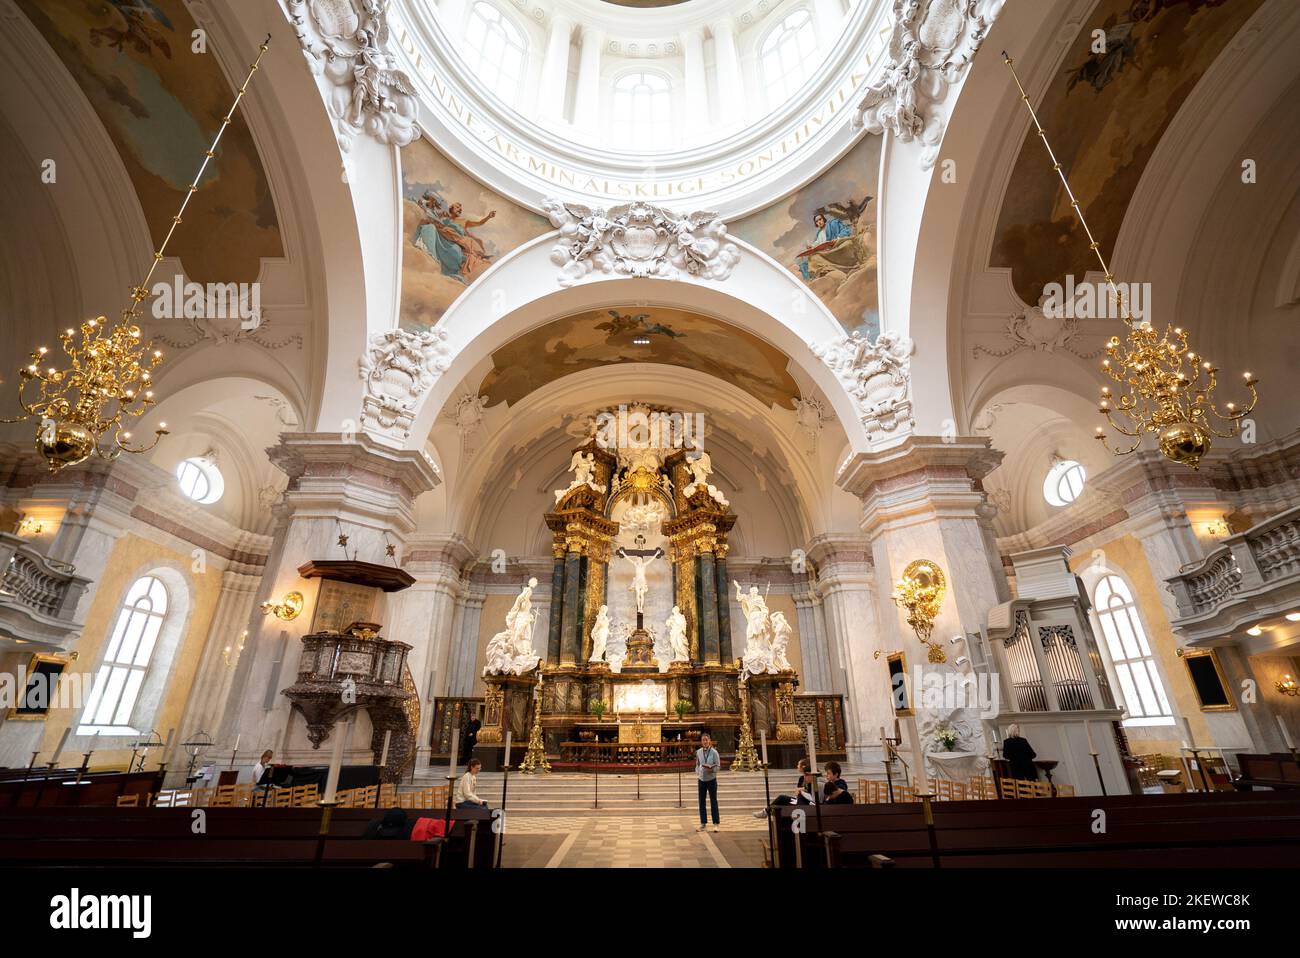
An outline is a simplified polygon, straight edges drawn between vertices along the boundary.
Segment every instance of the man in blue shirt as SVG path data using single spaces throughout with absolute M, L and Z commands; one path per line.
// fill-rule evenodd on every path
M 716 775 L 720 767 L 720 757 L 708 733 L 703 733 L 700 740 L 701 744 L 695 753 L 700 824 L 698 831 L 705 831 L 707 825 L 705 799 L 707 794 L 710 798 L 713 826 L 713 831 L 718 833 L 720 821 L 717 791 L 717 782 Z

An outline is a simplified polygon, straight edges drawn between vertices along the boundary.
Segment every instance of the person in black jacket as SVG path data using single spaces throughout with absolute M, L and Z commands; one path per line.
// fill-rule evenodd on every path
M 381 819 L 369 822 L 363 834 L 364 839 L 405 839 L 409 838 L 412 827 L 404 810 L 395 807 L 387 810 Z
M 1019 726 L 1014 724 L 1008 727 L 1008 735 L 1002 746 L 1003 757 L 1007 760 L 1011 777 L 1019 780 L 1036 781 L 1038 777 L 1038 770 L 1034 763 L 1036 753 L 1026 739 L 1021 736 Z
M 801 758 L 796 765 L 800 775 L 796 782 L 795 795 L 780 795 L 773 799 L 769 805 L 753 813 L 753 817 L 762 818 L 768 815 L 771 809 L 786 806 L 812 804 L 814 783 L 812 776 L 808 773 L 809 763 L 807 758 Z
M 825 763 L 826 779 L 823 790 L 823 804 L 852 804 L 854 800 L 848 784 L 842 777 L 842 769 L 838 762 L 829 760 Z
M 476 715 L 467 723 L 462 740 L 462 746 L 460 759 L 460 764 L 464 765 L 468 763 L 477 742 L 477 736 L 482 724 Z

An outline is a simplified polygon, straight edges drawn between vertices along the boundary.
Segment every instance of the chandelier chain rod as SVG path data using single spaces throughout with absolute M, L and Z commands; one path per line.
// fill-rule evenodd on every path
M 268 49 L 271 38 L 270 33 L 260 46 L 258 55 L 250 66 L 247 75 L 238 89 L 233 103 L 223 118 L 221 125 L 207 151 L 195 177 L 187 190 L 176 215 L 172 219 L 170 226 L 160 246 L 154 254 L 148 270 L 142 282 L 133 288 L 131 294 L 131 304 L 123 313 L 124 321 L 137 315 L 139 304 L 147 294 L 149 282 L 165 254 L 166 249 L 183 216 L 192 196 L 198 191 L 198 185 L 222 138 L 241 102 L 254 75 L 258 70 L 262 59 Z
M 1084 230 L 1089 242 L 1089 247 L 1093 252 L 1102 268 L 1105 279 L 1120 309 L 1122 321 L 1131 325 L 1131 319 L 1121 293 L 1115 283 L 1113 275 L 1096 239 L 1087 223 L 1080 204 L 1071 187 L 1060 163 L 1055 154 L 1033 106 L 1013 64 L 1013 60 L 1006 52 L 1002 51 L 1003 60 L 1008 67 L 1034 124 L 1036 131 L 1049 155 L 1055 170 L 1070 200 L 1070 204 L 1077 219 Z

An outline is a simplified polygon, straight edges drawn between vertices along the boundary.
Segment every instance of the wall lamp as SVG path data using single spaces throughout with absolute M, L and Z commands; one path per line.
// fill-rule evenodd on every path
M 267 601 L 262 604 L 261 609 L 263 615 L 274 613 L 278 618 L 286 621 L 293 620 L 301 613 L 304 606 L 304 596 L 299 592 L 293 591 L 285 594 L 280 602 Z

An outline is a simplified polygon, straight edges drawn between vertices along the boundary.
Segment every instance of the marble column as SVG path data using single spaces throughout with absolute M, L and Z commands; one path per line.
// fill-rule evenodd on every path
M 704 36 L 702 27 L 697 26 L 682 31 L 681 38 L 684 62 L 686 127 L 688 135 L 697 136 L 708 130 L 709 104 L 704 58 Z
M 821 613 L 821 600 L 819 595 L 811 589 L 805 592 L 796 592 L 794 596 L 802 662 L 802 687 L 805 692 L 831 692 L 834 688 L 833 676 L 828 638 Z
M 353 438 L 327 433 L 284 433 L 269 457 L 290 478 L 282 501 L 277 508 L 278 526 L 254 605 L 296 589 L 306 597 L 304 612 L 291 622 L 255 614 L 244 652 L 239 661 L 218 738 L 227 742 L 239 734 L 250 747 L 274 747 L 284 738 L 289 724 L 290 702 L 278 692 L 293 681 L 301 652 L 300 638 L 312 629 L 320 580 L 303 580 L 296 569 L 311 559 L 343 558 L 344 551 L 337 541 L 341 528 L 348 537 L 347 556 L 374 562 L 386 562 L 385 547 L 391 542 L 401 547 L 415 528 L 414 499 L 438 484 L 438 476 L 426 455 L 419 451 L 393 449 L 361 433 Z M 394 635 L 424 649 L 439 638 L 426 631 L 423 636 Z M 381 595 L 375 614 L 387 617 L 389 603 Z
M 544 117 L 559 120 L 564 117 L 569 74 L 570 47 L 574 23 L 569 17 L 556 13 L 552 18 L 549 36 L 542 66 L 538 105 L 538 114 Z
M 712 551 L 702 551 L 698 557 L 701 603 L 700 611 L 701 631 L 701 659 L 705 665 L 715 665 L 722 664 L 720 656 L 720 638 L 719 634 L 717 580 L 715 557 Z
M 583 25 L 582 30 L 578 77 L 577 82 L 574 124 L 585 131 L 594 133 L 599 125 L 599 105 L 601 85 L 601 53 L 604 40 L 604 31 L 595 26 Z
M 451 697 L 466 697 L 473 694 L 481 628 L 482 612 L 486 594 L 479 585 L 470 583 L 462 594 L 458 604 L 457 636 L 453 657 L 449 665 L 449 683 L 446 694 Z
M 882 651 L 904 650 L 910 674 L 958 671 L 952 657 L 944 664 L 928 663 L 927 650 L 906 623 L 906 613 L 891 600 L 894 586 L 909 563 L 922 558 L 937 563 L 946 578 L 946 590 L 931 638 L 947 650 L 950 637 L 977 631 L 986 625 L 988 612 L 1007 593 L 999 557 L 988 553 L 984 525 L 987 521 L 987 498 L 979 483 L 1002 459 L 985 438 L 908 436 L 894 446 L 853 455 L 841 470 L 836 483 L 863 500 L 862 529 L 870 545 L 876 587 L 875 604 L 879 628 L 877 642 Z M 983 754 L 988 750 L 977 709 L 963 707 L 949 717 L 962 736 L 961 747 Z M 884 657 L 870 664 L 871 688 L 889 692 Z M 935 724 L 943 716 L 918 708 L 917 720 L 927 744 Z M 863 664 L 860 659 L 846 662 L 851 682 L 856 682 Z
M 806 642 L 801 626 L 801 648 L 804 652 L 804 688 L 837 692 L 845 695 L 846 751 L 851 762 L 873 762 L 882 759 L 877 729 L 894 721 L 884 663 L 873 655 L 894 650 L 883 638 L 875 602 L 876 582 L 868 540 L 860 535 L 821 535 L 811 541 L 808 557 L 817 567 L 816 595 L 825 611 L 826 644 L 835 646 L 845 667 L 838 678 L 830 672 L 826 655 L 818 655 L 815 634 Z
M 715 597 L 717 604 L 717 612 L 719 643 L 719 659 L 722 664 L 728 665 L 734 660 L 731 631 L 730 585 L 726 557 L 726 547 L 720 543 L 715 558 Z
M 713 23 L 710 28 L 714 41 L 719 113 L 718 120 L 720 125 L 729 126 L 743 121 L 743 114 L 734 116 L 723 116 L 720 111 L 744 104 L 745 98 L 733 22 L 729 17 L 723 17 Z
M 553 562 L 550 596 L 548 640 L 546 650 L 546 665 L 553 667 L 559 666 L 561 659 L 561 647 L 563 603 L 560 599 L 563 595 L 565 564 L 563 545 L 557 547 Z
M 581 586 L 581 572 L 582 554 L 577 551 L 570 551 L 565 554 L 564 565 L 563 605 L 561 624 L 561 646 L 559 663 L 561 667 L 573 667 L 577 665 L 581 642 L 580 632 L 580 607 L 583 600 L 583 594 Z

